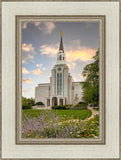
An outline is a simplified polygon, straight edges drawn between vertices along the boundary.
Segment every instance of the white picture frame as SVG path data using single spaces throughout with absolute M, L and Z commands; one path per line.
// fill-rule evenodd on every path
M 72 2 L 67 1 L 59 2 L 46 1 L 30 2 L 23 2 L 25 1 L 17 2 L 7 2 L 3 1 L 2 4 L 2 157 L 0 158 L 7 159 L 15 159 L 19 158 L 28 159 L 32 158 L 35 159 L 37 158 L 42 159 L 75 159 L 102 158 L 104 159 L 109 158 L 120 159 L 119 144 L 119 106 L 119 49 L 119 7 L 120 3 L 117 1 L 103 2 L 99 1 L 93 2 L 82 2 L 84 1 Z M 16 145 L 15 142 L 15 93 L 16 95 L 15 88 L 15 15 L 106 15 L 106 144 L 98 145 L 48 145 Z

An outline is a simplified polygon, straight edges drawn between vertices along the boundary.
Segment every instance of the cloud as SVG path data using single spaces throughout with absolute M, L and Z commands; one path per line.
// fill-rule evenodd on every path
M 22 46 L 22 52 L 23 50 L 22 59 L 22 63 L 27 63 L 28 59 L 29 60 L 32 62 L 34 62 L 33 59 L 34 59 L 34 55 L 37 53 L 35 53 L 33 45 L 30 43 L 29 44 L 23 43 Z
M 29 74 L 30 73 L 27 69 L 23 67 L 22 69 L 22 73 L 25 74 Z
M 41 23 L 42 22 L 33 22 L 35 26 L 39 26 Z
M 30 54 L 23 54 L 22 57 L 22 63 L 27 63 L 28 59 L 29 60 L 32 62 L 33 62 L 34 56 Z
M 34 52 L 34 48 L 30 42 L 29 44 L 23 43 L 22 46 L 22 50 L 26 52 Z
M 51 57 L 55 57 L 57 55 L 58 49 L 57 47 L 50 45 L 43 45 L 40 47 L 40 51 L 43 56 L 44 54 L 50 56 Z
M 22 90 L 22 95 L 26 93 L 28 91 L 26 90 Z
M 45 34 L 51 34 L 54 28 L 56 28 L 56 26 L 54 22 L 41 22 L 40 24 L 38 23 L 38 26 L 37 23 L 37 22 L 35 22 L 36 26 L 37 26 L 39 27 L 37 28 Z
M 85 47 L 81 47 L 76 50 L 70 50 L 66 52 L 66 56 L 67 54 L 66 59 L 69 63 L 70 62 L 80 60 L 85 62 L 88 61 L 92 60 L 92 58 L 96 53 L 97 49 L 89 48 Z
M 35 90 L 35 88 L 30 88 L 30 90 Z
M 50 71 L 47 69 L 48 68 L 42 67 L 42 70 L 46 72 Z
M 67 63 L 68 68 L 71 69 L 71 64 Z
M 82 78 L 84 78 L 82 74 L 82 73 L 78 75 Z
M 28 22 L 23 22 L 22 25 L 22 29 L 26 29 L 27 27 Z
M 40 76 L 42 72 L 41 73 L 40 69 L 36 69 L 32 71 L 34 73 L 32 74 L 39 75 Z
M 92 60 L 92 58 L 96 53 L 97 49 L 95 48 L 90 48 L 83 46 L 80 45 L 80 41 L 78 40 L 76 40 L 72 42 L 67 46 L 65 47 L 66 61 L 69 62 L 73 62 L 79 60 L 85 62 Z M 57 55 L 58 49 L 58 45 L 56 44 L 55 46 L 51 45 L 43 45 L 40 47 L 40 51 L 43 56 L 44 54 L 49 56 L 51 57 L 55 57 Z M 71 64 L 74 66 L 72 67 L 75 67 L 75 63 Z
M 35 21 L 37 22 L 23 22 L 22 25 L 22 29 L 26 29 L 28 25 L 28 23 L 30 23 L 37 27 L 37 28 L 45 34 L 51 34 L 52 32 L 56 27 L 55 23 L 53 22 L 41 22 L 37 21 L 39 22 Z
M 71 65 L 72 63 L 72 68 L 74 69 L 76 65 L 76 63 L 72 62 Z
M 22 82 L 32 84 L 33 82 L 31 78 L 26 78 L 28 79 L 22 79 Z
M 41 68 L 43 64 L 36 64 L 36 68 L 37 67 Z
M 23 65 L 25 63 L 27 62 L 24 60 L 22 60 Z

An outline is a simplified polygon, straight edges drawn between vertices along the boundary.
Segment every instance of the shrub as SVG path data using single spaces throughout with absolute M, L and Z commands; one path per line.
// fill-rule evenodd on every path
M 77 106 L 76 104 L 74 108 L 76 109 L 80 109 L 83 110 L 87 109 L 87 104 L 85 103 L 79 104 L 78 102 Z
M 24 104 L 26 105 L 22 105 L 22 109 L 31 109 L 33 107 L 28 105 Z
M 86 103 L 81 101 L 77 104 L 84 104 L 85 106 Z
M 60 106 L 62 105 L 55 105 L 57 106 L 52 106 L 52 109 L 56 109 L 61 110 L 67 109 L 65 105 Z
M 34 105 L 44 105 L 44 103 L 42 102 L 38 102 Z

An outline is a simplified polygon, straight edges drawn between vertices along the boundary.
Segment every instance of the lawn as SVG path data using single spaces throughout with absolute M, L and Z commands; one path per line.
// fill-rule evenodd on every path
M 79 119 L 83 120 L 88 117 L 90 117 L 92 113 L 91 112 L 90 110 L 42 110 L 44 111 L 40 110 L 29 109 L 27 110 L 28 109 L 22 111 L 24 116 L 24 114 L 25 114 L 31 117 L 38 117 L 41 113 L 42 112 L 46 113 L 48 116 L 49 118 L 49 112 L 52 111 L 52 112 L 56 117 L 59 116 L 60 118 L 60 119 L 64 120 L 75 119 Z

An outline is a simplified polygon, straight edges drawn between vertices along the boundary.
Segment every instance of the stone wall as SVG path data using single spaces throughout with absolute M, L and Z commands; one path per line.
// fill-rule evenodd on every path
M 50 86 L 50 83 L 45 84 L 47 83 L 43 84 L 39 84 L 35 89 L 35 103 L 38 102 L 43 102 L 46 106 L 47 101 L 46 103 L 46 98 L 50 96 L 50 88 L 49 90 Z

